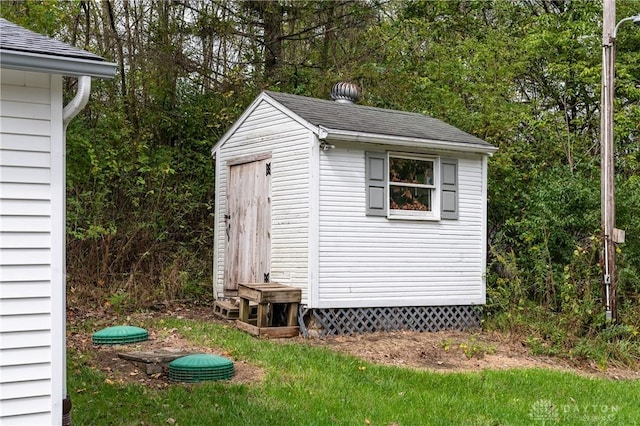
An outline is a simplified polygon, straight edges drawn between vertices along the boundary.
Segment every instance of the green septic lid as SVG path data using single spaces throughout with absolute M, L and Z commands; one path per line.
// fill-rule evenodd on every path
M 92 339 L 94 344 L 121 344 L 139 342 L 148 340 L 148 331 L 142 328 L 131 326 L 113 326 L 99 331 L 93 334 Z
M 179 358 L 169 363 L 169 368 L 168 375 L 171 380 L 185 382 L 197 382 L 211 380 L 228 380 L 232 378 L 234 374 L 234 365 L 232 361 L 226 358 L 219 356 L 207 354 L 194 354 Z

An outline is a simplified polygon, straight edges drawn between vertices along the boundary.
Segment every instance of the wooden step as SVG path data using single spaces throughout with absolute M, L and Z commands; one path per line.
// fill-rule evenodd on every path
M 239 317 L 235 324 L 239 328 L 255 336 L 276 338 L 297 336 L 299 332 L 297 324 L 298 307 L 301 300 L 301 289 L 294 287 L 272 282 L 270 283 L 239 283 L 238 294 L 240 301 Z M 251 304 L 257 303 L 257 322 L 250 321 Z
M 228 319 L 233 320 L 238 319 L 239 315 L 239 306 L 232 301 L 228 300 L 217 300 L 214 304 L 214 314 L 224 319 Z M 257 304 L 252 304 L 250 307 L 250 317 L 257 318 Z
M 297 326 L 262 327 L 252 324 L 239 321 L 235 322 L 236 327 L 249 333 L 254 336 L 264 338 L 286 338 L 297 337 L 299 334 L 299 327 Z

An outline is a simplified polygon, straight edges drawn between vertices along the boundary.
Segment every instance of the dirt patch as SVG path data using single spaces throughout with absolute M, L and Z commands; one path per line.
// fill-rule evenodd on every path
M 568 371 L 587 376 L 615 379 L 640 379 L 640 372 L 632 369 L 609 368 L 603 371 L 594 364 L 587 364 L 574 360 L 532 355 L 522 338 L 507 337 L 497 333 L 479 332 L 445 331 L 426 333 L 402 331 L 397 332 L 372 333 L 352 336 L 342 336 L 316 340 L 313 344 L 328 346 L 337 351 L 355 356 L 376 364 L 392 365 L 410 368 L 448 373 L 457 372 L 471 372 L 485 370 L 496 370 L 540 368 L 562 371 Z
M 611 368 L 604 370 L 592 364 L 573 359 L 556 358 L 532 355 L 523 338 L 485 332 L 444 331 L 433 333 L 425 333 L 401 331 L 323 338 L 304 339 L 300 337 L 283 341 L 298 341 L 317 346 L 322 346 L 363 359 L 372 363 L 448 373 L 531 368 L 540 368 L 573 372 L 587 376 L 614 379 L 640 379 L 640 372 L 633 369 Z M 231 383 L 256 383 L 264 379 L 265 371 L 244 361 L 235 360 L 220 348 L 201 347 L 194 345 L 184 338 L 177 329 L 149 329 L 149 341 L 124 346 L 92 345 L 91 334 L 102 326 L 107 327 L 119 323 L 140 323 L 149 318 L 182 318 L 230 325 L 232 322 L 219 319 L 213 315 L 213 307 L 173 305 L 160 307 L 143 314 L 135 314 L 124 319 L 102 313 L 69 311 L 70 330 L 82 330 L 84 321 L 90 321 L 95 330 L 90 332 L 78 331 L 68 333 L 68 346 L 83 353 L 91 367 L 104 372 L 107 381 L 122 383 L 138 383 L 157 388 L 166 388 L 170 383 L 165 372 L 149 374 L 133 362 L 118 357 L 118 353 L 124 352 L 165 350 L 186 353 L 206 353 L 224 356 L 234 361 L 235 373 Z
M 220 348 L 212 348 L 194 345 L 183 337 L 176 328 L 148 329 L 150 340 L 126 345 L 93 345 L 92 334 L 102 328 L 125 323 L 139 323 L 148 318 L 186 318 L 207 321 L 220 321 L 213 317 L 212 310 L 205 307 L 198 309 L 188 309 L 181 307 L 173 307 L 169 310 L 130 315 L 124 319 L 94 312 L 80 313 L 76 311 L 68 315 L 69 329 L 74 330 L 82 328 L 82 322 L 90 319 L 95 329 L 89 332 L 75 331 L 67 332 L 67 346 L 83 354 L 87 364 L 91 367 L 104 373 L 106 383 L 137 383 L 160 389 L 166 388 L 172 383 L 167 376 L 167 365 L 161 366 L 162 371 L 149 374 L 145 365 L 121 358 L 119 353 L 148 352 L 169 352 L 182 355 L 199 353 L 217 355 L 230 359 L 234 362 L 234 376 L 228 383 L 247 384 L 263 381 L 265 370 L 241 360 L 236 360 Z

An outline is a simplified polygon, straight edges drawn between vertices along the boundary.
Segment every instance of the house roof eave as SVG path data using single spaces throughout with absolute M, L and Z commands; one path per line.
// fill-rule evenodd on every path
M 116 72 L 117 67 L 115 63 L 64 56 L 59 56 L 20 51 L 7 49 L 0 49 L 0 62 L 1 68 L 35 72 L 42 72 L 74 77 L 85 76 L 107 79 L 113 78 Z

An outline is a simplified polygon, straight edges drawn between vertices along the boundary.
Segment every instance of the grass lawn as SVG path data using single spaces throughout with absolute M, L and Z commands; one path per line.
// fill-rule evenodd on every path
M 262 368 L 267 373 L 262 381 L 246 385 L 217 382 L 194 384 L 173 384 L 165 389 L 156 389 L 137 384 L 123 385 L 108 382 L 103 375 L 84 364 L 87 354 L 81 355 L 74 351 L 69 351 L 68 388 L 73 402 L 72 419 L 76 425 L 344 425 L 621 425 L 640 424 L 640 381 L 615 381 L 582 377 L 575 374 L 541 370 L 481 371 L 475 373 L 446 374 L 370 364 L 353 357 L 337 353 L 329 349 L 297 343 L 280 343 L 256 339 L 233 328 L 199 321 L 170 319 L 152 320 L 141 326 L 176 328 L 194 344 L 223 349 L 235 360 L 242 360 Z

